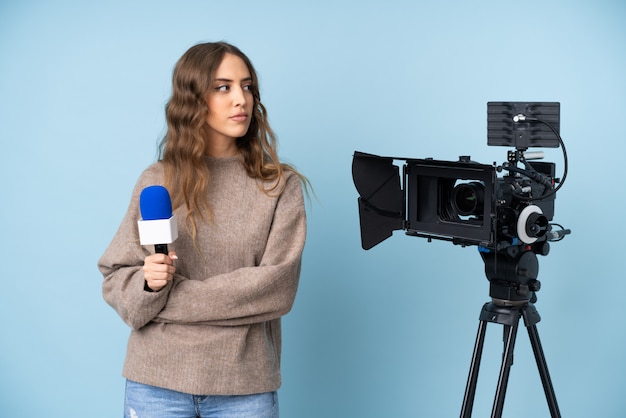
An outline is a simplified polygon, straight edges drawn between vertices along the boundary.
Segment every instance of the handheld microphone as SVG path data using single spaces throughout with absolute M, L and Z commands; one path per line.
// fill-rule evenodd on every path
M 172 206 L 169 194 L 165 187 L 158 185 L 145 187 L 140 194 L 140 210 L 142 219 L 138 221 L 138 226 L 141 245 L 154 245 L 156 253 L 168 254 L 167 244 L 169 244 L 176 240 L 178 236 L 176 217 L 172 212 Z

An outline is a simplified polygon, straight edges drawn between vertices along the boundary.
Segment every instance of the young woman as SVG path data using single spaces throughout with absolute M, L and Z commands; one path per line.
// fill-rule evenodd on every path
M 142 173 L 133 191 L 128 211 L 110 245 L 99 261 L 99 268 L 104 277 L 103 296 L 131 328 L 123 374 L 126 380 L 125 417 L 278 417 L 277 390 L 280 385 L 281 317 L 290 311 L 296 294 L 306 231 L 306 224 L 302 188 L 309 183 L 294 169 L 278 160 L 275 139 L 260 99 L 257 75 L 249 59 L 237 47 L 222 42 L 199 44 L 189 49 L 179 60 L 174 70 L 172 95 L 166 107 L 167 133 L 162 142 L 160 160 Z M 169 246 L 170 254 L 154 254 L 154 248 L 140 246 L 137 226 L 140 192 L 149 185 L 163 185 L 168 189 L 178 221 L 179 237 Z

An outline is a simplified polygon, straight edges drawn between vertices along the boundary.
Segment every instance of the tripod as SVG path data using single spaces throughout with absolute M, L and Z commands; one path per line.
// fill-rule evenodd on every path
M 535 298 L 534 291 L 539 290 L 539 282 L 535 280 L 537 271 L 536 258 L 531 251 L 523 253 L 522 257 L 507 261 L 511 265 L 506 267 L 514 266 L 517 272 L 524 271 L 526 276 L 533 278 L 520 285 L 518 276 L 517 284 L 510 281 L 502 280 L 502 276 L 496 273 L 497 278 L 486 269 L 488 277 L 491 283 L 490 290 L 492 301 L 483 306 L 480 314 L 479 325 L 461 412 L 461 418 L 471 418 L 486 329 L 489 322 L 502 324 L 504 328 L 504 352 L 492 411 L 491 418 L 501 418 L 511 365 L 513 364 L 513 353 L 520 317 L 524 318 L 524 323 L 527 329 L 537 365 L 552 418 L 561 418 L 556 398 L 536 326 L 541 318 L 533 303 Z M 483 254 L 486 266 L 492 265 L 495 259 Z M 501 272 L 505 270 L 493 269 Z

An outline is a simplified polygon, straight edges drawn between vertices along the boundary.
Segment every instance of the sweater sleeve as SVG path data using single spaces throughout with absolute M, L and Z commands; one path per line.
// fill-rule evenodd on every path
M 144 290 L 144 278 L 142 269 L 145 257 L 149 254 L 148 250 L 140 245 L 137 223 L 139 216 L 139 196 L 142 189 L 148 185 L 160 184 L 158 178 L 153 175 L 156 169 L 147 169 L 142 175 L 134 188 L 128 209 L 116 234 L 98 262 L 98 267 L 104 277 L 103 286 L 103 296 L 106 301 L 132 329 L 139 329 L 155 318 L 167 301 L 167 296 L 171 285 L 166 286 L 159 292 L 148 292 Z
M 158 322 L 234 326 L 257 323 L 278 318 L 290 311 L 294 302 L 300 274 L 302 253 L 304 247 L 306 231 L 306 219 L 301 184 L 297 175 L 290 175 L 287 180 L 286 187 L 277 202 L 265 250 L 258 266 L 240 268 L 233 271 L 201 280 L 191 280 L 176 275 L 165 306 L 154 320 Z

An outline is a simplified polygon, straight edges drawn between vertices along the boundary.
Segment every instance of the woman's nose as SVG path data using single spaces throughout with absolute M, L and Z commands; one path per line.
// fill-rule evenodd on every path
M 235 105 L 239 105 L 244 106 L 247 102 L 246 92 L 242 87 L 238 87 L 234 89 L 233 100 Z

